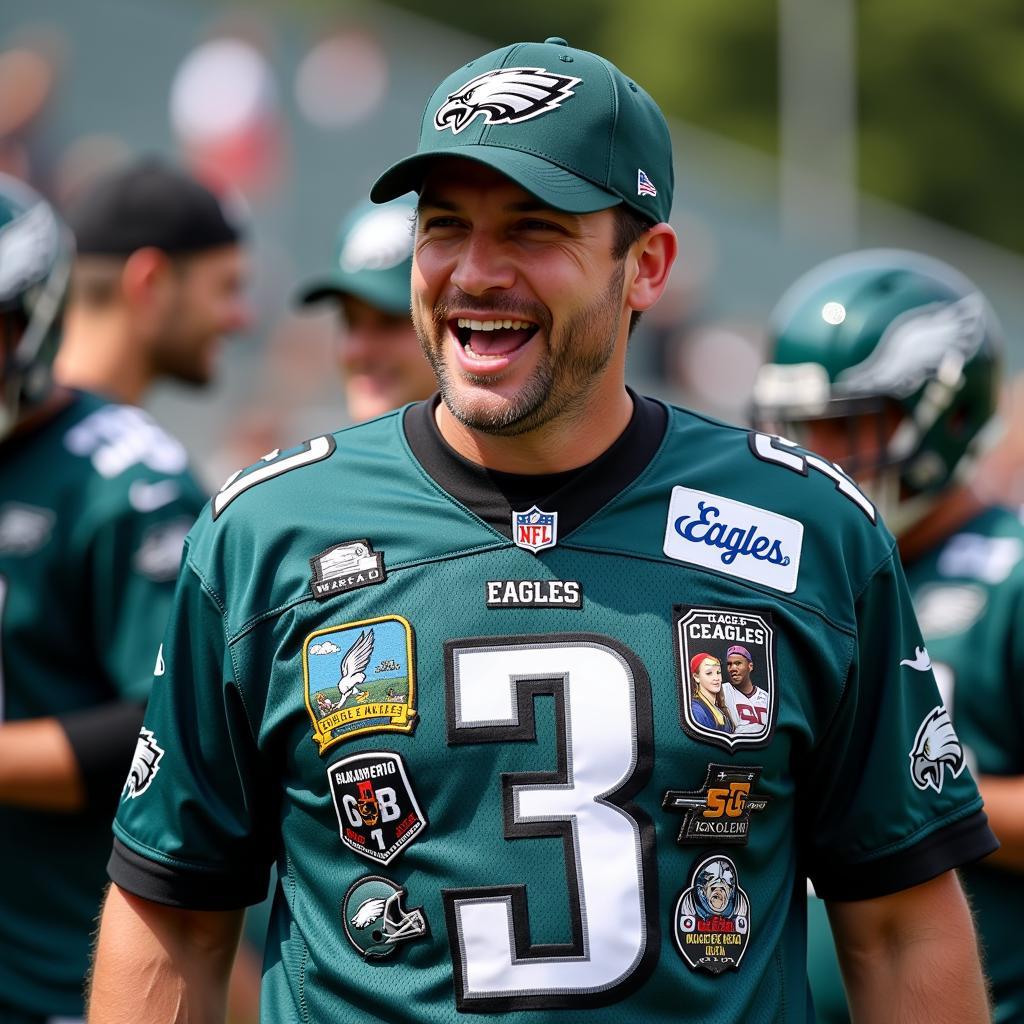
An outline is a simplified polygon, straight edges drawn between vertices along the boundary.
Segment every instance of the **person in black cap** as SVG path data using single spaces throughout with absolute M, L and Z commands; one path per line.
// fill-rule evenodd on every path
M 297 298 L 305 306 L 333 300 L 341 321 L 335 350 L 343 378 L 347 412 L 354 423 L 373 418 L 407 403 L 427 398 L 436 388 L 433 373 L 422 352 L 410 315 L 410 284 L 415 203 L 405 196 L 381 206 L 365 202 L 347 214 L 339 228 L 331 270 L 303 287 Z
M 245 261 L 239 228 L 216 196 L 184 172 L 150 157 L 106 175 L 78 198 L 66 215 L 76 239 L 77 253 L 62 345 L 55 369 L 61 383 L 100 393 L 123 402 L 141 405 L 150 386 L 162 377 L 202 386 L 214 377 L 217 351 L 224 336 L 242 330 L 249 320 L 243 296 Z
M 0 174 L 0 766 L 0 1021 L 11 1024 L 80 1020 L 91 935 L 104 888 L 110 819 L 132 760 L 166 622 L 185 535 L 206 499 L 187 470 L 187 452 L 141 409 L 53 383 L 52 364 L 61 338 L 61 316 L 73 259 L 73 238 L 47 202 L 19 182 Z
M 790 443 L 637 395 L 624 381 L 631 325 L 663 295 L 678 246 L 670 224 L 674 167 L 668 125 L 651 96 L 607 60 L 554 38 L 505 46 L 457 68 L 435 89 L 422 116 L 419 150 L 384 173 L 370 192 L 375 202 L 418 193 L 411 290 L 413 317 L 441 396 L 277 453 L 231 477 L 190 535 L 165 645 L 166 670 L 147 707 L 146 727 L 164 757 L 138 759 L 138 788 L 120 802 L 94 973 L 90 1024 L 133 1022 L 218 1019 L 242 907 L 262 897 L 270 863 L 282 866 L 261 993 L 265 1020 L 393 1024 L 716 1021 L 813 1022 L 805 968 L 806 877 L 829 899 L 860 1021 L 984 1021 L 985 990 L 970 913 L 953 869 L 997 847 L 931 673 L 901 664 L 922 642 L 892 538 L 873 505 L 839 469 Z M 750 654 L 771 700 L 762 731 L 721 731 L 696 718 L 688 695 L 691 658 L 738 643 Z M 144 1007 L 123 989 L 126 972 L 148 993 Z

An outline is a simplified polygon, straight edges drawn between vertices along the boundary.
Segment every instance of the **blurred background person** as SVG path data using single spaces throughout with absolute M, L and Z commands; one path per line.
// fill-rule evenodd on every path
M 828 261 L 796 282 L 776 308 L 769 353 L 753 388 L 756 425 L 803 445 L 842 466 L 874 501 L 896 536 L 927 648 L 905 652 L 906 685 L 933 669 L 944 704 L 922 723 L 914 749 L 907 752 L 916 786 L 941 790 L 943 778 L 923 768 L 927 757 L 940 759 L 955 776 L 968 764 L 983 794 L 988 821 L 1003 846 L 983 861 L 959 870 L 976 918 L 998 1022 L 1024 1021 L 1024 982 L 1017 933 L 1024 896 L 1024 676 L 1024 527 L 1016 511 L 1000 507 L 976 491 L 972 469 L 978 441 L 996 410 L 1003 335 L 989 304 L 974 284 L 947 264 L 907 251 L 871 249 Z M 831 1024 L 849 1019 L 823 902 L 810 900 L 809 972 L 820 1020 Z M 878 729 L 886 728 L 886 708 L 879 708 Z
M 422 352 L 410 315 L 410 292 L 415 198 L 403 197 L 385 205 L 361 204 L 346 216 L 339 227 L 331 269 L 302 288 L 297 299 L 304 305 L 332 302 L 339 320 L 335 351 L 342 374 L 348 415 L 354 423 L 375 417 L 408 403 L 426 398 L 437 389 L 432 372 Z
M 249 323 L 244 294 L 247 266 L 238 226 L 215 195 L 184 172 L 151 157 L 106 174 L 85 191 L 68 210 L 67 220 L 75 235 L 77 251 L 62 343 L 55 366 L 59 382 L 140 406 L 156 380 L 167 379 L 202 387 L 215 377 L 219 352 L 226 336 L 242 331 Z
M 186 470 L 186 451 L 143 411 L 53 385 L 51 373 L 73 253 L 72 237 L 47 203 L 21 183 L 0 174 L 0 527 L 0 648 L 4 654 L 0 696 L 0 1018 L 6 1024 L 30 1024 L 58 1018 L 70 1022 L 83 1014 L 83 988 L 92 931 L 105 883 L 111 819 L 139 738 L 144 704 L 156 665 L 184 536 L 205 500 Z
M 216 380 L 219 354 L 225 339 L 250 325 L 245 295 L 248 262 L 240 226 L 217 196 L 186 172 L 154 157 L 145 157 L 106 172 L 81 193 L 66 215 L 77 245 L 61 343 L 54 370 L 59 383 L 141 407 L 153 386 L 163 379 L 202 389 Z M 259 955 L 251 944 L 242 944 L 231 981 L 231 1020 L 240 1024 L 257 1020 L 260 971 Z M 138 492 L 135 501 L 142 508 L 159 505 L 173 495 L 173 482 Z

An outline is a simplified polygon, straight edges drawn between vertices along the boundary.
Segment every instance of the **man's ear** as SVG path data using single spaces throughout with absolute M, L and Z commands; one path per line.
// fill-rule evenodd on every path
M 635 251 L 636 273 L 627 291 L 627 304 L 635 311 L 647 310 L 657 302 L 666 288 L 670 271 L 678 252 L 678 241 L 674 230 L 669 224 L 662 222 L 652 227 L 637 241 Z
M 121 287 L 124 298 L 130 305 L 148 307 L 166 287 L 171 272 L 170 257 L 163 250 L 153 247 L 146 247 L 133 251 L 125 261 L 121 275 Z

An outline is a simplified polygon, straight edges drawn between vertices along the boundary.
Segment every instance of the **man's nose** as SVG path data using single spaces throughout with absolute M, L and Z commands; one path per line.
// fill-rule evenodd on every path
M 505 247 L 492 237 L 482 231 L 469 234 L 460 250 L 455 268 L 451 276 L 451 282 L 463 292 L 473 295 L 481 295 L 492 289 L 509 289 L 514 285 L 516 277 L 515 268 Z

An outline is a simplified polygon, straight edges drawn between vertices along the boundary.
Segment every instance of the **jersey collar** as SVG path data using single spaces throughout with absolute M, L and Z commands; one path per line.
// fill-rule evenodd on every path
M 531 475 L 490 470 L 466 459 L 449 446 L 440 434 L 434 414 L 440 395 L 406 409 L 403 424 L 408 443 L 418 463 L 441 488 L 506 538 L 512 539 L 512 512 L 528 510 L 535 505 L 544 512 L 558 512 L 560 536 L 564 537 L 587 520 L 636 479 L 647 466 L 663 440 L 667 424 L 667 409 L 660 402 L 629 392 L 633 400 L 633 414 L 624 432 L 600 457 L 581 467 L 560 473 Z

